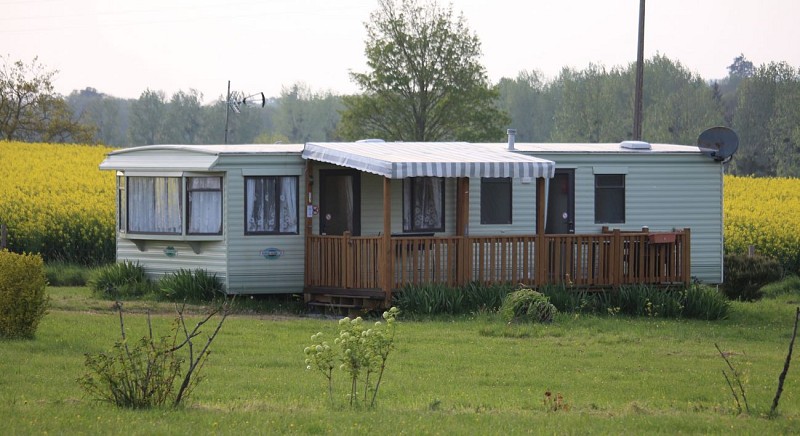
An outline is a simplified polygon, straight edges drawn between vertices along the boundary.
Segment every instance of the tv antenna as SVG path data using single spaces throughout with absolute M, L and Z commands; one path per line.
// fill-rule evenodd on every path
M 224 143 L 228 144 L 229 119 L 231 111 L 237 114 L 241 113 L 241 107 L 246 107 L 249 105 L 254 106 L 260 103 L 260 107 L 265 107 L 266 101 L 264 93 L 262 92 L 254 94 L 244 97 L 240 100 L 232 99 L 230 88 L 230 81 L 228 81 L 226 104 L 226 119 L 225 128 Z

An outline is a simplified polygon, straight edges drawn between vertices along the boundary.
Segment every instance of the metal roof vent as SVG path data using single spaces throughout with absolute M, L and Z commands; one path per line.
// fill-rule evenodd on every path
M 516 129 L 507 129 L 508 139 L 508 150 L 510 151 L 514 151 L 515 149 L 515 141 Z
M 361 139 L 354 142 L 358 143 L 383 143 L 386 141 L 385 140 L 377 138 L 370 138 L 366 139 Z
M 642 141 L 638 141 L 628 140 L 629 141 L 624 141 L 620 143 L 620 148 L 630 149 L 635 150 L 651 150 L 651 144 L 647 142 Z

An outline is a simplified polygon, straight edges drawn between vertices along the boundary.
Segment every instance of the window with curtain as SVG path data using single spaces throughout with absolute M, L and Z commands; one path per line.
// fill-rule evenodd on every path
M 481 206 L 481 224 L 512 224 L 512 178 L 481 178 L 481 198 L 480 202 Z
M 298 176 L 259 176 L 257 177 L 245 177 L 245 234 L 299 234 L 298 187 Z
M 125 191 L 126 178 L 123 176 L 117 176 L 117 192 L 118 230 L 122 232 L 126 231 L 127 216 L 126 199 L 126 189 Z
M 188 227 L 187 234 L 196 234 L 215 235 L 222 234 L 222 177 L 189 177 L 186 179 L 187 201 L 187 215 Z
M 182 234 L 182 220 L 181 177 L 127 177 L 127 228 L 129 233 Z
M 601 224 L 610 223 L 625 223 L 625 175 L 621 174 L 595 174 L 595 223 Z
M 444 217 L 444 194 L 445 186 L 443 177 L 416 177 L 404 179 L 403 188 L 403 230 L 407 232 L 432 232 L 445 230 Z

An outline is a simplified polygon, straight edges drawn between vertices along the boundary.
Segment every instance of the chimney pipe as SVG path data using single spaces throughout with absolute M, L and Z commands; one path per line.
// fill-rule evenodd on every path
M 516 129 L 507 129 L 508 139 L 508 150 L 510 151 L 514 151 L 515 149 L 514 144 L 515 146 L 515 141 Z

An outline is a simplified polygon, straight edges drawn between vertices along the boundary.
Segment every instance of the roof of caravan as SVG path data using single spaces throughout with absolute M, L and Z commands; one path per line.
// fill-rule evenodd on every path
M 683 145 L 650 143 L 650 149 L 630 149 L 621 147 L 620 143 L 515 143 L 516 150 L 524 152 L 565 153 L 616 153 L 637 154 L 668 153 L 692 153 L 696 154 L 701 152 L 699 147 Z M 499 143 L 494 145 L 500 147 L 507 147 L 507 143 Z
M 153 171 L 179 168 L 186 171 L 207 171 L 215 165 L 221 155 L 274 154 L 294 154 L 298 155 L 303 151 L 304 144 L 248 144 L 226 145 L 173 145 L 165 144 L 134 147 L 115 150 L 107 155 L 106 159 L 98 166 L 102 170 L 115 170 L 119 169 L 132 170 L 148 170 Z
M 304 158 L 343 166 L 395 179 L 401 178 L 430 176 L 437 177 L 473 177 L 552 178 L 555 170 L 555 163 L 549 160 L 538 158 L 489 144 L 460 142 L 397 142 L 366 141 L 346 143 L 307 143 L 302 155 Z

